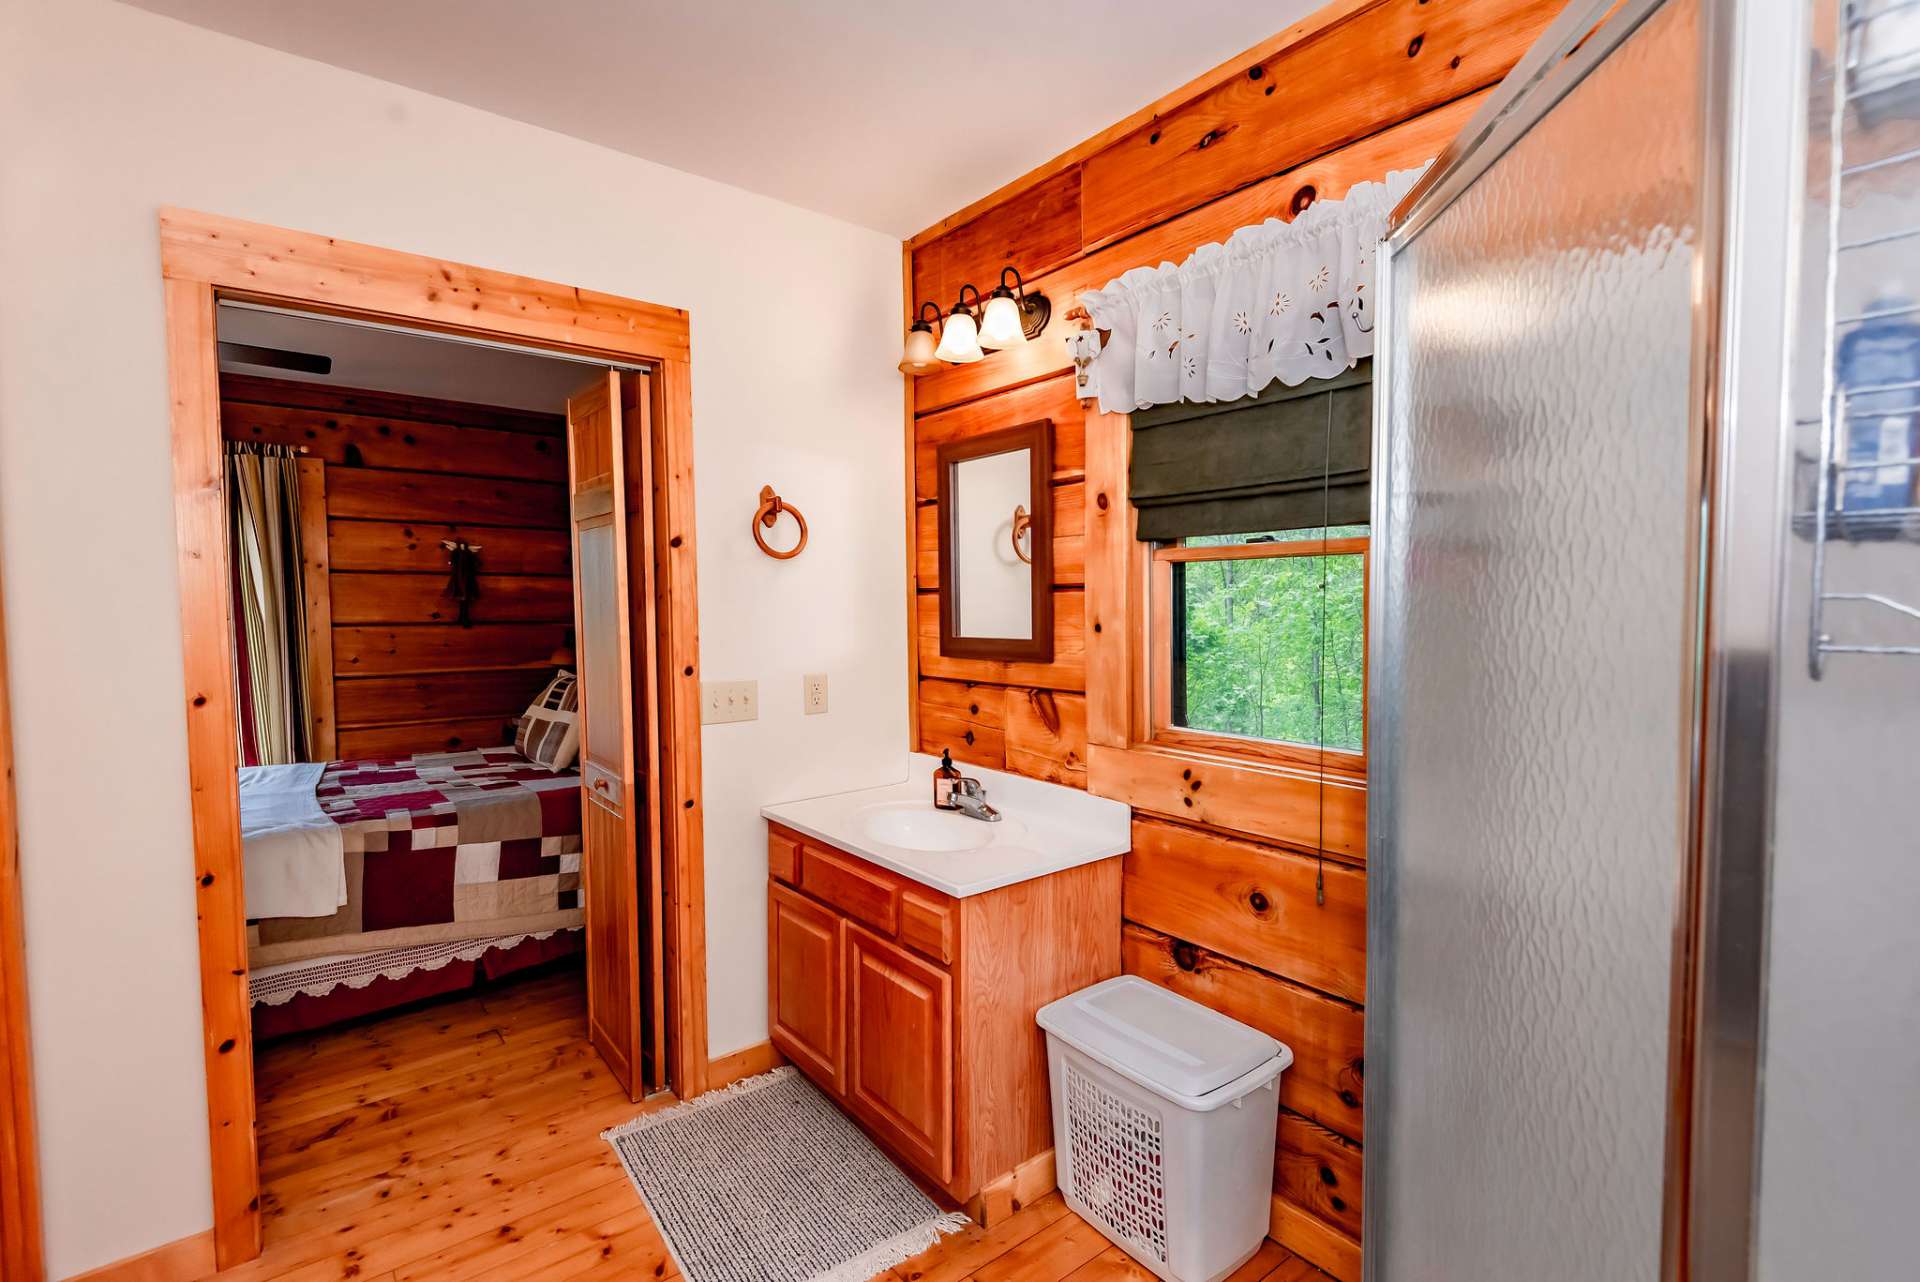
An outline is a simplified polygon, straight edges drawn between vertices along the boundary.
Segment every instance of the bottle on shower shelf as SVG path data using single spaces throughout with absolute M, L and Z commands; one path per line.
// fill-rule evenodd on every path
M 1915 468 L 1909 461 L 1920 448 L 1920 328 L 1909 314 L 1864 323 L 1842 338 L 1837 355 L 1837 381 L 1846 394 L 1845 421 L 1838 426 L 1847 465 L 1886 463 L 1876 467 L 1851 467 L 1840 476 L 1837 507 L 1850 514 L 1915 507 Z M 1890 291 L 1875 298 L 1864 311 L 1871 313 L 1897 312 L 1914 304 L 1900 292 Z

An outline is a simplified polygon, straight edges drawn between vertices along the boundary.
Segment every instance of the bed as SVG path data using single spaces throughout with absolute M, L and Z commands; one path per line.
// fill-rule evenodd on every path
M 546 769 L 510 747 L 241 771 L 242 824 L 248 888 L 250 987 L 256 1038 L 307 1029 L 444 992 L 580 950 L 583 919 L 580 882 L 581 798 L 578 772 Z

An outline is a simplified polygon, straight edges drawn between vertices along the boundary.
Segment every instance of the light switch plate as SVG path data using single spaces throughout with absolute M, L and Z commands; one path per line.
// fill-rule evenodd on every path
M 702 724 L 714 724 L 757 720 L 757 681 L 738 681 L 734 682 L 703 682 L 701 686 L 702 698 Z
M 803 676 L 803 710 L 806 715 L 824 714 L 828 709 L 828 678 L 826 673 L 814 673 Z

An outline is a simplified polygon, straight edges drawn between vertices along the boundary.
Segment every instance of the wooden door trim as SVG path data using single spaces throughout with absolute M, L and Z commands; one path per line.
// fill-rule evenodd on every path
M 627 489 L 625 545 L 630 567 L 628 612 L 629 654 L 629 679 L 637 706 L 645 710 L 634 736 L 641 777 L 634 795 L 635 813 L 644 816 L 644 826 L 635 840 L 643 871 L 642 897 L 663 883 L 665 837 L 661 814 L 661 677 L 657 553 L 651 518 L 653 504 L 652 376 L 622 375 L 619 380 L 623 475 Z M 642 1068 L 648 1088 L 667 1086 L 667 994 L 665 974 L 665 922 L 655 913 L 644 923 L 638 946 L 644 950 L 643 965 L 648 992 L 647 1027 L 639 1038 L 647 1059 Z
M 0 1279 L 40 1282 L 44 1274 L 37 1149 L 25 979 L 25 951 L 13 773 L 10 702 L 3 621 L 0 621 Z
M 302 567 L 302 591 L 305 604 L 310 751 L 316 760 L 333 760 L 337 748 L 330 555 L 325 470 L 323 459 L 304 455 L 296 461 L 301 507 Z
M 666 738 L 662 790 L 673 821 L 666 826 L 670 1084 L 684 1099 L 705 1091 L 707 1074 L 703 813 L 698 707 L 698 637 L 688 313 L 684 311 L 428 257 L 181 209 L 164 208 L 158 217 L 165 306 L 187 722 L 216 1253 L 223 1270 L 260 1254 L 261 1234 L 235 752 L 232 652 L 215 320 L 216 299 L 229 296 L 651 366 L 655 504 Z

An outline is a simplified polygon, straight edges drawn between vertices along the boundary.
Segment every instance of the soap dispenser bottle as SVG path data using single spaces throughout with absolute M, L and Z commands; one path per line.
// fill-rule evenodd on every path
M 933 772 L 933 804 L 937 809 L 948 810 L 958 809 L 952 797 L 962 777 L 961 773 L 953 764 L 949 750 L 943 750 L 941 765 Z

